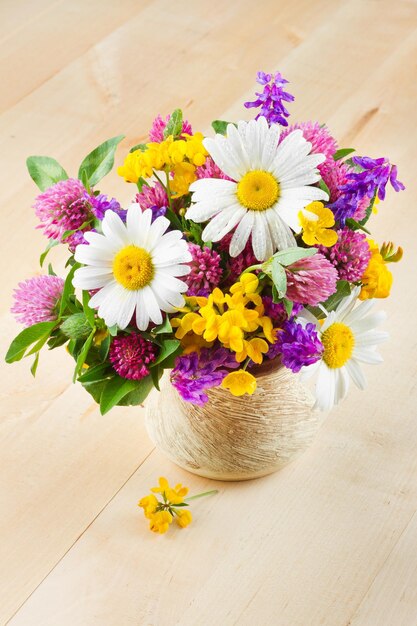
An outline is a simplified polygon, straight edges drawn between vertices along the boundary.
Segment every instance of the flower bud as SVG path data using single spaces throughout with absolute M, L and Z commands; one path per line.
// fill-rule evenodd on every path
M 91 327 L 84 313 L 80 312 L 81 313 L 76 313 L 67 318 L 61 325 L 61 330 L 65 335 L 71 339 L 80 339 L 88 336 L 91 331 Z

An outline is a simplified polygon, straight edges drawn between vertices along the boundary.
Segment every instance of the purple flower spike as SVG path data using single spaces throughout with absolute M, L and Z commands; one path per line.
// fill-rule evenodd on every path
M 256 119 L 262 116 L 266 118 L 269 123 L 276 123 L 285 126 L 289 125 L 286 119 L 290 115 L 283 102 L 290 102 L 294 100 L 294 96 L 284 90 L 284 85 L 289 82 L 282 77 L 279 72 L 274 75 L 262 72 L 258 72 L 257 77 L 257 82 L 265 87 L 262 92 L 256 92 L 257 99 L 253 101 L 249 101 L 244 103 L 245 108 L 262 108 L 255 118 Z
M 184 400 L 193 404 L 201 406 L 205 404 L 208 400 L 206 390 L 213 387 L 219 386 L 230 370 L 239 367 L 234 355 L 225 348 L 210 348 L 202 349 L 200 355 L 195 352 L 178 357 L 174 368 L 171 373 L 171 382 Z
M 292 321 L 284 322 L 283 328 L 278 333 L 277 341 L 271 347 L 267 355 L 270 358 L 274 358 L 280 354 L 283 365 L 295 373 L 299 372 L 303 366 L 311 365 L 320 359 L 324 349 L 318 337 L 315 324 L 309 323 L 304 326 L 302 324 Z
M 369 157 L 353 157 L 352 162 L 362 170 L 360 171 L 348 171 L 346 183 L 340 187 L 341 195 L 333 204 L 329 205 L 336 218 L 343 226 L 347 218 L 353 217 L 360 203 L 366 197 L 372 199 L 376 193 L 381 201 L 385 199 L 386 189 L 387 184 L 389 181 L 396 192 L 406 189 L 405 187 L 397 178 L 397 167 L 390 164 L 389 160 L 384 157 L 373 159 Z
M 126 210 L 121 209 L 120 203 L 114 198 L 109 199 L 107 195 L 103 194 L 93 195 L 89 195 L 86 191 L 85 196 L 86 200 L 90 203 L 92 211 L 94 215 L 98 220 L 102 221 L 107 210 L 111 210 L 116 213 L 125 221 L 127 212 Z

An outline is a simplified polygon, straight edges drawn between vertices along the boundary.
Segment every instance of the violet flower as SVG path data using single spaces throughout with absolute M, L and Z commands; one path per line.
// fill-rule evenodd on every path
M 246 102 L 243 104 L 247 108 L 261 108 L 255 119 L 257 119 L 262 116 L 266 118 L 269 123 L 277 123 L 283 126 L 289 125 L 286 119 L 290 115 L 283 102 L 290 102 L 294 100 L 294 96 L 284 90 L 284 85 L 289 82 L 282 77 L 278 71 L 275 75 L 265 73 L 261 71 L 257 73 L 257 82 L 264 86 L 263 91 L 255 93 L 257 100 Z
M 389 160 L 384 157 L 374 159 L 367 157 L 353 157 L 352 162 L 362 170 L 360 171 L 351 170 L 346 175 L 347 180 L 345 184 L 340 187 L 341 195 L 335 202 L 329 205 L 336 218 L 343 226 L 347 219 L 353 217 L 357 210 L 360 203 L 365 197 L 369 198 L 373 198 L 375 193 L 380 200 L 385 200 L 386 188 L 388 181 L 396 192 L 404 190 L 405 186 L 397 179 L 397 167 L 390 164 Z
M 231 369 L 235 369 L 240 366 L 231 352 L 224 348 L 203 348 L 200 353 L 194 352 L 186 355 L 182 355 L 177 358 L 175 366 L 171 373 L 171 382 L 179 393 L 183 400 L 199 406 L 203 405 L 208 401 L 207 390 L 220 385 L 222 381 Z
M 316 328 L 315 323 L 308 323 L 304 326 L 294 321 L 289 321 L 284 323 L 283 328 L 278 331 L 276 342 L 271 347 L 267 354 L 268 358 L 274 358 L 279 355 L 284 366 L 296 373 L 300 371 L 303 366 L 311 365 L 320 359 L 324 349 L 319 339 Z

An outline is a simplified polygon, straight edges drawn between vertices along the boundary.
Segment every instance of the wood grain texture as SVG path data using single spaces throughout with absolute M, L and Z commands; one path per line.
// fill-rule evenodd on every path
M 414 626 L 417 622 L 417 524 L 416 295 L 414 275 L 417 259 L 414 224 L 416 117 L 417 4 L 410 0 L 287 0 L 186 2 L 181 0 L 63 2 L 59 0 L 3 0 L 0 4 L 0 66 L 5 85 L 0 100 L 1 279 L 2 283 L 0 348 L 3 353 L 18 328 L 8 312 L 15 283 L 37 272 L 37 259 L 44 244 L 30 206 L 36 190 L 24 171 L 27 154 L 51 154 L 73 173 L 83 155 L 105 138 L 124 132 L 128 135 L 116 157 L 119 163 L 128 147 L 144 139 L 154 114 L 182 106 L 195 129 L 208 130 L 211 119 L 249 117 L 241 103 L 252 94 L 256 69 L 279 70 L 289 79 L 296 100 L 291 107 L 292 118 L 325 120 L 343 145 L 354 145 L 360 154 L 387 155 L 397 164 L 408 191 L 397 195 L 391 192 L 371 226 L 376 239 L 392 238 L 406 249 L 404 261 L 396 268 L 392 298 L 384 303 L 391 342 L 383 346 L 384 365 L 367 369 L 368 392 L 355 392 L 326 420 L 313 447 L 296 462 L 275 475 L 244 484 L 216 483 L 220 494 L 193 504 L 194 525 L 159 538 L 150 533 L 135 504 L 161 474 L 188 484 L 194 493 L 212 488 L 213 482 L 182 472 L 154 450 L 144 431 L 143 409 L 118 408 L 103 418 L 83 390 L 70 384 L 71 363 L 63 351 L 43 355 L 36 382 L 30 376 L 26 362 L 1 368 L 0 622 L 23 626 L 235 626 Z M 103 190 L 129 201 L 133 190 L 114 175 L 105 180 Z M 63 253 L 54 250 L 50 257 L 61 270 Z

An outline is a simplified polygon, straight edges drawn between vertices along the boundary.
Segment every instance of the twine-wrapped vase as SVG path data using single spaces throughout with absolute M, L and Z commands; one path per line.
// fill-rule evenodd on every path
M 301 454 L 312 443 L 321 422 L 321 415 L 313 409 L 314 399 L 309 389 L 301 382 L 298 376 L 282 366 L 269 362 L 254 372 L 257 379 L 257 389 L 252 396 L 233 397 L 229 391 L 219 387 L 208 391 L 209 401 L 203 406 L 196 406 L 183 401 L 167 377 L 163 379 L 160 393 L 155 393 L 147 400 L 146 427 L 151 440 L 168 458 L 181 467 L 198 475 L 219 480 L 246 480 L 266 475 L 278 470 Z

